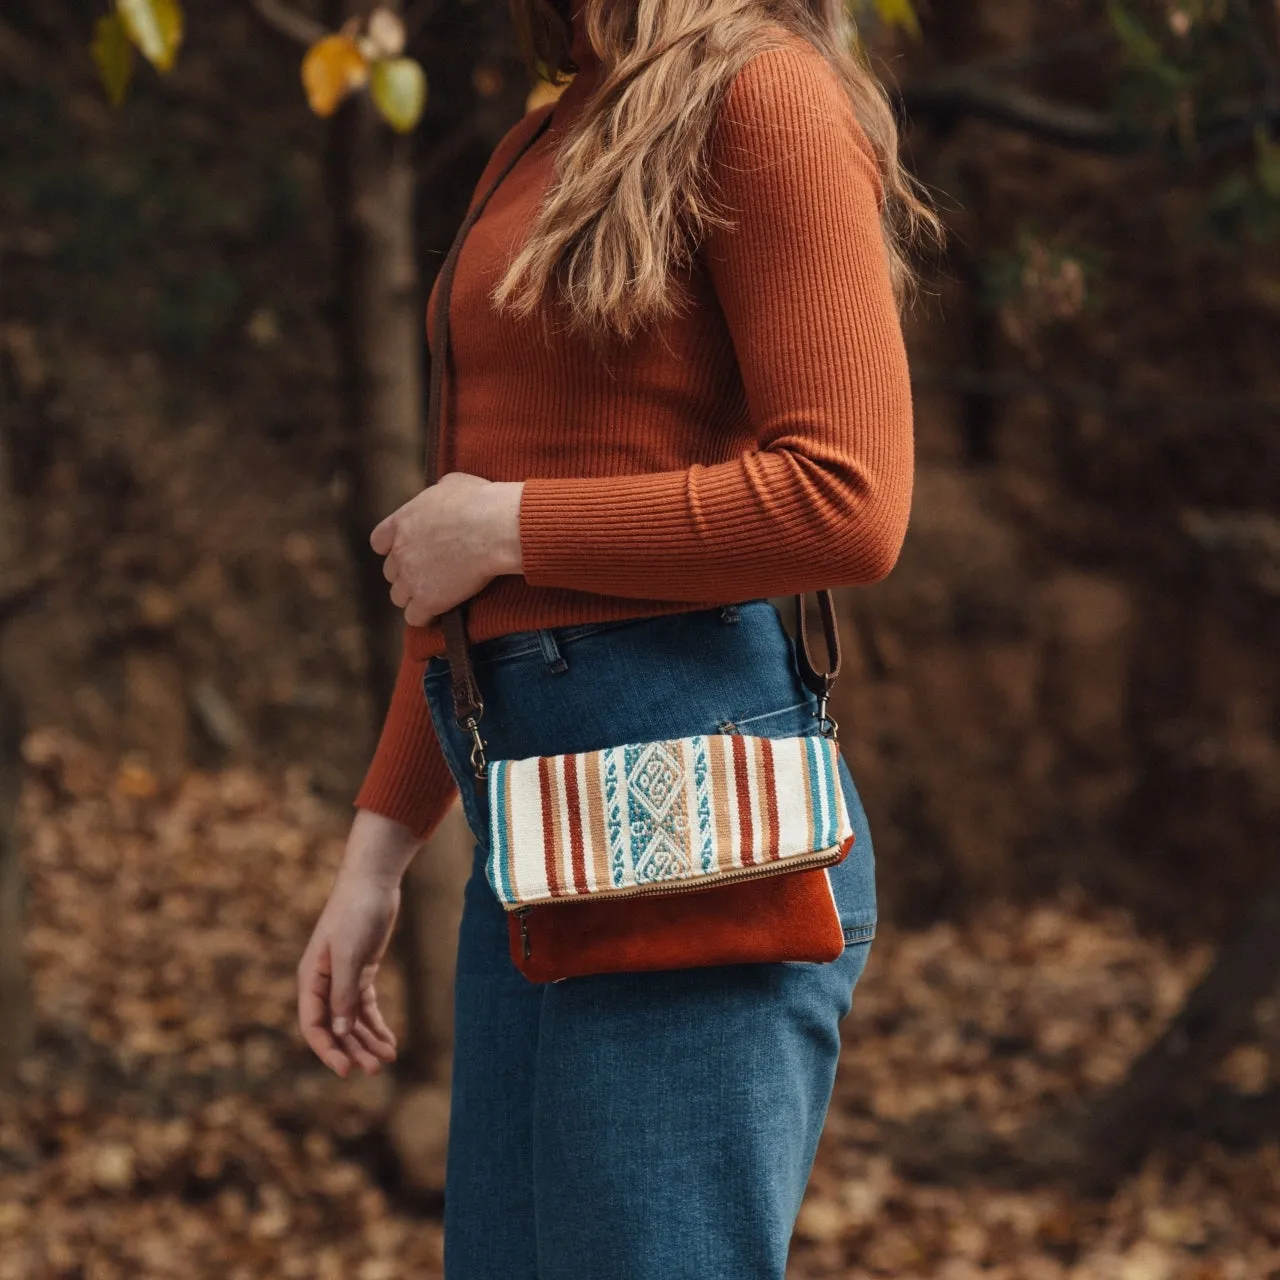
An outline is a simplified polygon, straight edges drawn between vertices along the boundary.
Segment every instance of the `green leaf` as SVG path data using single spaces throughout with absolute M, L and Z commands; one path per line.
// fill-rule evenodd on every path
M 1109 22 L 1132 64 L 1175 92 L 1189 83 L 1190 75 L 1170 60 L 1159 40 L 1118 0 L 1108 0 L 1107 14 Z
M 1112 28 L 1134 64 L 1153 70 L 1164 61 L 1164 54 L 1158 41 L 1152 36 L 1135 16 L 1115 0 L 1111 0 L 1107 5 L 1107 17 Z
M 183 34 L 183 16 L 178 0 L 117 0 L 119 15 L 130 38 L 142 54 L 161 72 L 168 72 L 173 67 Z
M 405 134 L 413 129 L 421 117 L 427 100 L 427 82 L 425 73 L 419 63 L 411 58 L 398 58 L 378 61 L 373 65 L 370 81 L 370 91 L 374 104 L 393 129 Z
M 90 49 L 107 97 L 113 106 L 119 106 L 124 102 L 134 69 L 134 50 L 118 13 L 100 17 L 95 25 L 93 38 Z
M 875 11 L 880 20 L 888 26 L 902 28 L 918 40 L 921 36 L 921 28 L 911 0 L 872 0 Z

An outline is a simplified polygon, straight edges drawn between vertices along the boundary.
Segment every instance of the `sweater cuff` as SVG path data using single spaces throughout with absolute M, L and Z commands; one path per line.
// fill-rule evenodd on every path
M 689 518 L 676 475 L 661 472 L 613 477 L 559 479 L 535 478 L 525 480 L 518 514 L 523 576 L 530 585 L 567 588 L 614 595 L 663 598 L 648 579 L 664 577 L 662 565 L 652 565 L 649 548 L 663 544 L 677 557 L 690 540 Z
M 425 664 L 407 652 L 403 654 L 391 700 L 370 767 L 353 802 L 355 807 L 377 812 L 408 827 L 419 840 L 426 840 L 445 817 L 457 793 L 456 783 L 445 761 L 422 686 Z

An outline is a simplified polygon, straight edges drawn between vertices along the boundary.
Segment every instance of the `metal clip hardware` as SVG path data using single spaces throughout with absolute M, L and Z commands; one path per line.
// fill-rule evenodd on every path
M 487 764 L 485 754 L 485 743 L 479 732 L 477 716 L 469 716 L 462 722 L 461 727 L 471 734 L 472 740 L 470 751 L 470 760 L 474 775 L 479 780 L 485 780 L 487 772 Z
M 833 740 L 837 739 L 838 723 L 827 711 L 829 695 L 825 693 L 820 695 L 817 715 L 819 722 L 819 730 L 821 734 Z

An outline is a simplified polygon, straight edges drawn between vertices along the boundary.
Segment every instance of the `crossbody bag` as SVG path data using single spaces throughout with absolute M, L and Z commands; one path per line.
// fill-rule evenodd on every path
M 488 789 L 488 882 L 508 916 L 510 954 L 515 967 L 534 982 L 593 974 L 777 961 L 827 962 L 841 955 L 845 943 L 827 871 L 850 851 L 855 838 L 840 781 L 837 727 L 826 708 L 840 665 L 839 635 L 830 591 L 818 594 L 829 667 L 819 672 L 812 655 L 803 596 L 796 596 L 796 658 L 801 679 L 817 700 L 815 733 L 774 738 L 727 732 L 602 746 L 598 750 L 516 759 L 488 759 L 481 729 L 484 705 L 468 652 L 464 603 L 441 615 L 456 725 L 468 736 L 475 786 Z M 470 209 L 442 266 L 438 283 L 427 411 L 425 480 L 428 486 L 439 480 L 443 386 L 449 351 L 449 299 L 461 245 L 497 187 L 551 123 L 549 111 Z

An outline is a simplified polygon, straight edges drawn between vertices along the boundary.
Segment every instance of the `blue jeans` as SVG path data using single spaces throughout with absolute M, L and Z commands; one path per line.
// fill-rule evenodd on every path
M 782 1280 L 790 1238 L 830 1099 L 840 1046 L 839 1027 L 867 958 L 877 919 L 872 846 L 865 815 L 843 758 L 840 774 L 857 839 L 850 854 L 830 875 L 847 942 L 843 956 L 828 964 L 788 962 L 598 976 L 535 985 L 509 959 L 506 918 L 485 877 L 488 805 L 470 775 L 468 738 L 454 723 L 446 662 L 432 658 L 422 683 L 477 846 L 465 897 L 457 961 L 454 1063 L 445 1202 L 446 1280 Z M 800 681 L 792 642 L 770 601 L 637 619 L 513 633 L 472 646 L 489 758 L 513 758 L 594 749 L 625 741 L 736 731 L 774 737 L 817 731 L 816 700 Z

